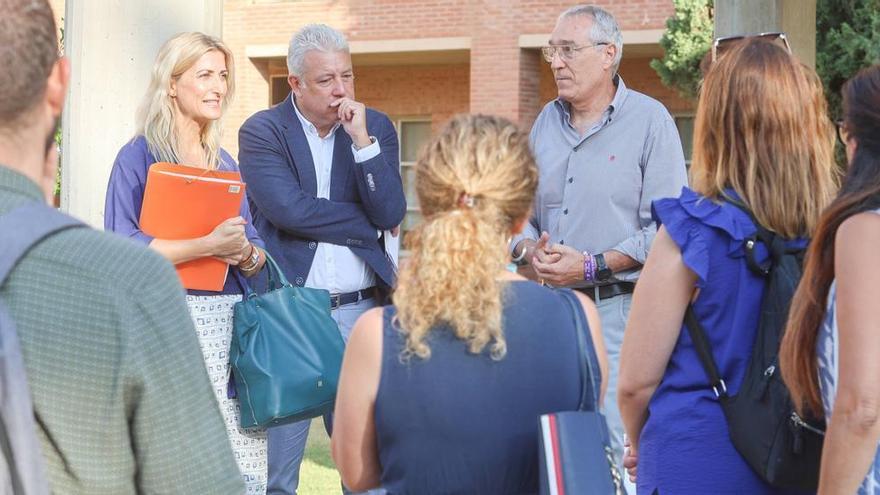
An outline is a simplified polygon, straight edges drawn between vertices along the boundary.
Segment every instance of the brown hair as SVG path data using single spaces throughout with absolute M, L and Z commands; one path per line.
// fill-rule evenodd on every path
M 480 353 L 488 343 L 493 360 L 502 358 L 507 349 L 501 325 L 502 289 L 498 276 L 508 262 L 507 244 L 515 224 L 527 217 L 537 185 L 537 169 L 528 145 L 527 136 L 509 121 L 495 116 L 456 116 L 424 149 L 416 166 L 416 191 L 426 220 L 407 236 L 406 243 L 412 254 L 401 270 L 394 300 L 398 310 L 397 321 L 406 342 L 402 357 L 430 358 L 430 348 L 424 341 L 431 328 L 448 323 L 458 338 L 466 341 L 471 352 Z
M 703 83 L 695 124 L 693 161 L 690 172 L 692 186 L 697 192 L 715 200 L 730 199 L 724 189 L 732 188 L 763 226 L 787 238 L 810 236 L 821 212 L 831 199 L 835 189 L 833 170 L 833 127 L 828 119 L 820 81 L 813 70 L 801 64 L 781 47 L 764 40 L 752 39 L 738 44 L 712 66 Z
M 825 317 L 829 289 L 834 277 L 835 239 L 838 228 L 848 218 L 861 212 L 880 208 L 880 65 L 875 65 L 860 72 L 843 86 L 844 124 L 850 136 L 856 140 L 857 146 L 839 194 L 822 216 L 806 256 L 803 276 L 794 298 L 780 352 L 780 360 L 783 377 L 791 392 L 795 405 L 801 410 L 806 409 L 820 417 L 823 413 L 818 383 L 816 345 L 818 331 Z
M 48 77 L 59 56 L 55 22 L 51 8 L 46 0 L 0 0 L 0 67 L 4 67 L 0 74 L 0 128 L 11 128 L 18 125 L 25 116 L 45 93 Z

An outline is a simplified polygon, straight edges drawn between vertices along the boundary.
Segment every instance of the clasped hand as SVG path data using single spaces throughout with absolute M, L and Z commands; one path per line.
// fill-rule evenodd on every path
M 541 236 L 534 247 L 530 262 L 539 279 L 550 285 L 559 287 L 568 286 L 584 281 L 584 255 L 571 247 L 556 243 L 551 244 L 549 234 L 543 231 Z
M 238 265 L 247 254 L 247 248 L 249 244 L 245 231 L 246 220 L 240 216 L 237 216 L 226 220 L 216 226 L 212 232 L 207 236 L 208 248 L 212 256 L 232 265 Z

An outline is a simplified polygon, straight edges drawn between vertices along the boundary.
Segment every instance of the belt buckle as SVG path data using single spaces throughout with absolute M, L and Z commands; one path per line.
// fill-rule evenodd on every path
M 341 298 L 342 294 L 331 294 L 330 297 L 330 304 L 331 310 L 336 309 L 342 305 L 342 303 Z

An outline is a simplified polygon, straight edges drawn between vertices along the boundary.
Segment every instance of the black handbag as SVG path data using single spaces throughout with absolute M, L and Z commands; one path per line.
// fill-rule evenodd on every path
M 580 302 L 571 290 L 566 289 L 559 291 L 570 307 L 575 321 L 581 380 L 581 397 L 577 411 L 568 411 L 542 415 L 539 420 L 539 494 L 544 495 L 571 494 L 586 495 L 626 495 L 621 474 L 617 466 L 610 442 L 610 435 L 605 417 L 599 410 L 599 393 L 601 385 L 601 373 L 594 347 L 589 344 L 591 338 L 587 330 L 588 325 Z

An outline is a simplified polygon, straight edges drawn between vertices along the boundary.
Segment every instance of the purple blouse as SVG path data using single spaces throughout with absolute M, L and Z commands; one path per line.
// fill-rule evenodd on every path
M 158 161 L 150 152 L 144 136 L 137 136 L 121 148 L 113 165 L 108 185 L 105 202 L 104 221 L 105 230 L 114 232 L 148 245 L 154 238 L 140 230 L 139 220 L 149 166 Z M 198 295 L 242 294 L 242 285 L 248 283 L 237 267 L 231 267 L 224 288 L 219 292 L 199 290 L 187 290 L 188 295 Z M 247 222 L 245 229 L 247 238 L 256 245 L 264 247 L 263 242 L 253 225 L 252 218 L 245 194 L 240 209 L 240 214 Z M 239 171 L 235 161 L 226 151 L 221 149 L 218 169 L 225 171 Z

